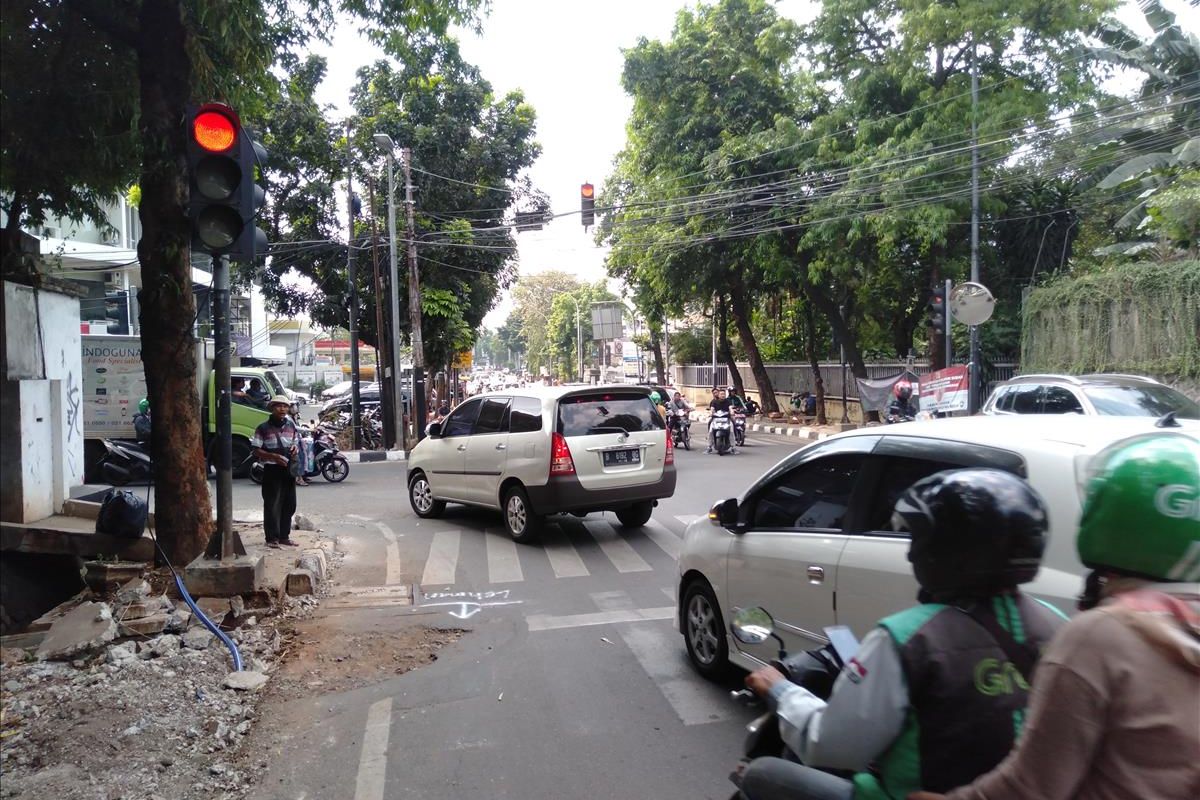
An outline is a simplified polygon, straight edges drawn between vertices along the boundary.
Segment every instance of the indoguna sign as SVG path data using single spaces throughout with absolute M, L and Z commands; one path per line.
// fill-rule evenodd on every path
M 968 367 L 964 365 L 951 367 L 922 376 L 919 385 L 919 411 L 924 412 L 938 412 L 967 411 L 969 402 L 969 378 Z
M 132 438 L 134 434 L 132 418 L 137 411 L 137 404 L 147 393 L 139 337 L 99 336 L 83 336 L 82 340 L 83 406 L 84 433 L 86 437 L 98 437 Z

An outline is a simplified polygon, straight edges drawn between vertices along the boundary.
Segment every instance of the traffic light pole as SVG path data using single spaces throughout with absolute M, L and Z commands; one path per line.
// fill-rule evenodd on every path
M 229 312 L 230 304 L 230 281 L 228 260 L 222 256 L 212 256 L 213 283 L 212 310 L 215 350 L 214 369 L 216 412 L 216 431 L 210 450 L 216 471 L 216 494 L 217 528 L 206 550 L 207 557 L 228 560 L 247 553 L 232 528 L 232 468 L 231 395 L 231 354 Z
M 402 150 L 405 185 L 405 202 L 406 206 L 409 277 L 409 289 L 408 293 L 413 357 L 413 374 L 412 403 L 416 440 L 420 442 L 425 437 L 426 404 L 420 282 L 415 237 L 415 217 L 411 171 L 412 154 L 410 147 Z
M 949 299 L 953 284 L 952 279 L 946 279 L 944 283 L 944 296 L 946 299 L 943 317 L 943 335 L 944 341 L 945 359 L 944 363 L 945 367 L 951 366 L 953 362 L 953 347 L 951 338 L 952 326 L 951 314 L 949 307 Z

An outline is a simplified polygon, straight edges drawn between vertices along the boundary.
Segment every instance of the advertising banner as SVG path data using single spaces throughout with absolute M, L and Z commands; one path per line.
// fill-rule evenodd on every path
M 86 336 L 82 338 L 83 403 L 84 432 L 87 437 L 134 438 L 133 418 L 139 401 L 147 395 L 141 352 L 140 338 L 111 336 L 94 337 Z
M 951 367 L 923 376 L 919 386 L 920 412 L 968 411 L 969 377 L 967 365 Z

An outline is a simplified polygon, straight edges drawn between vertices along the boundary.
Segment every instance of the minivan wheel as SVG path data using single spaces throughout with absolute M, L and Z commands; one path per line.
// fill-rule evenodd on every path
M 423 473 L 419 473 L 410 481 L 409 489 L 410 504 L 417 516 L 428 519 L 441 516 L 446 506 L 445 502 L 434 498 L 430 484 Z
M 643 526 L 650 520 L 653 509 L 653 501 L 644 501 L 635 504 L 627 508 L 616 511 L 615 513 L 622 526 L 628 528 L 635 528 Z
M 714 681 L 720 681 L 727 677 L 730 671 L 730 664 L 728 660 L 728 645 L 724 630 L 723 620 L 718 603 L 711 589 L 703 579 L 694 579 L 687 587 L 683 595 L 683 624 L 687 654 L 694 668 L 705 678 Z
M 535 513 L 530 505 L 527 494 L 521 486 L 513 486 L 505 492 L 503 504 L 503 516 L 506 530 L 515 542 L 525 544 L 535 542 L 540 536 L 544 521 L 543 517 Z

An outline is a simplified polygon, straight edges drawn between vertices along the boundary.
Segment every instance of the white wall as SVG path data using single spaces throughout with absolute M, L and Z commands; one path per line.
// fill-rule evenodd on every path
M 75 297 L 5 282 L 5 330 L 7 351 L 6 406 L 12 413 L 5 427 L 6 434 L 0 442 L 0 457 L 11 474 L 4 479 L 5 493 L 20 492 L 21 521 L 31 521 L 57 512 L 68 498 L 70 488 L 83 483 L 84 447 L 82 412 L 82 378 L 79 303 Z M 4 517 L 9 519 L 16 500 L 5 498 Z M 17 430 L 10 427 L 18 419 Z

